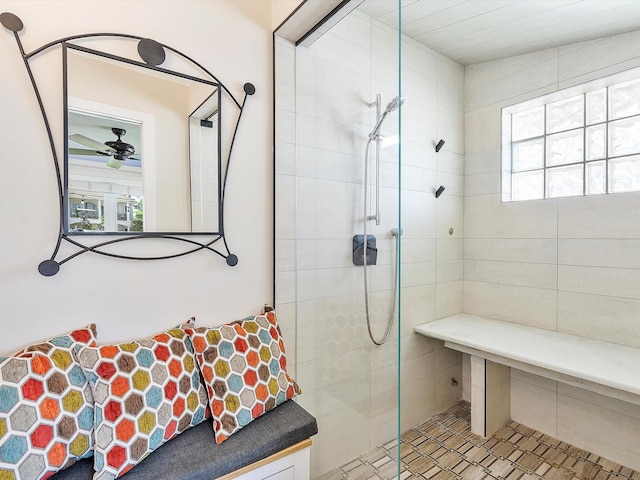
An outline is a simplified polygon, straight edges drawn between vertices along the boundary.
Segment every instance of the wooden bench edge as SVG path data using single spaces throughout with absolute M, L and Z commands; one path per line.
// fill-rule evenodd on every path
M 270 456 L 246 466 L 222 476 L 217 478 L 217 480 L 230 480 L 252 471 L 270 463 L 274 462 L 280 459 L 311 446 L 312 442 L 311 438 L 308 438 L 293 445 L 275 453 Z

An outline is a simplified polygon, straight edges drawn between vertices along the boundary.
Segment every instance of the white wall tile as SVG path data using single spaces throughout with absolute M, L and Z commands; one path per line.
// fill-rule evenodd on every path
M 434 413 L 442 411 L 459 401 L 462 396 L 462 384 L 461 380 L 462 374 L 462 363 L 458 363 L 434 374 L 436 390 L 436 408 Z M 453 379 L 457 380 L 457 386 L 452 383 Z M 423 417 L 422 420 L 418 419 L 418 421 L 424 421 L 424 419 L 430 417 Z
M 464 232 L 463 224 L 464 216 L 463 208 L 464 204 L 464 197 L 448 195 L 446 191 L 436 200 L 437 204 L 437 238 L 463 238 Z M 450 229 L 453 229 L 453 233 L 449 233 Z
M 464 263 L 464 276 L 465 280 L 532 287 L 556 290 L 558 279 L 557 266 L 552 264 L 531 263 L 485 260 L 476 260 L 466 259 Z
M 421 44 L 411 39 L 405 37 L 402 44 L 402 60 L 403 64 L 413 69 L 433 78 L 437 77 L 440 67 L 438 62 L 441 56 L 437 53 Z M 459 77 L 464 79 L 463 72 Z
M 294 144 L 282 142 L 276 142 L 275 149 L 275 155 L 276 159 L 275 166 L 275 174 L 292 175 L 296 175 L 296 147 Z
M 463 281 L 452 281 L 454 282 L 440 283 L 436 284 L 436 310 L 435 314 L 437 319 L 443 318 L 463 312 Z
M 487 151 L 493 149 L 499 149 L 500 145 L 500 108 L 492 106 L 485 108 L 465 112 L 464 119 L 465 142 L 464 146 L 465 154 Z
M 278 109 L 295 112 L 295 102 L 296 98 L 295 93 L 295 50 L 290 46 L 286 46 L 279 42 L 276 42 L 275 67 L 275 104 Z
M 437 282 L 440 283 L 448 282 L 459 281 L 463 280 L 463 260 L 459 259 L 460 260 L 442 260 L 437 262 Z
M 556 238 L 557 232 L 557 206 L 554 200 L 523 202 L 515 202 L 501 203 L 499 195 L 485 195 L 465 198 L 464 213 L 465 238 L 494 238 L 498 239 L 507 238 L 529 239 L 536 238 Z
M 614 410 L 612 401 L 605 407 L 596 404 L 588 394 L 567 396 L 568 389 L 563 389 L 558 395 L 558 415 L 557 436 L 561 439 L 586 450 L 597 452 L 608 459 L 634 469 L 640 469 L 640 458 L 637 454 L 640 450 L 640 437 L 636 434 L 640 428 L 640 407 L 635 408 L 632 417 L 628 411 L 624 413 Z
M 560 265 L 558 268 L 558 290 L 563 291 L 639 299 L 640 299 L 640 269 L 610 268 L 582 266 L 572 266 Z
M 436 153 L 433 148 L 437 142 L 435 129 L 433 131 L 425 133 L 423 137 L 417 141 L 409 141 L 403 136 L 401 144 L 402 152 L 402 165 L 408 165 L 415 166 L 432 170 L 436 170 Z
M 465 155 L 464 172 L 467 175 L 471 175 L 492 172 L 500 172 L 500 149 L 497 147 L 488 150 L 472 152 L 467 152 Z
M 640 269 L 640 239 L 617 239 L 613 238 L 599 239 L 560 239 L 558 243 L 558 263 L 562 265 L 576 265 L 617 268 L 629 268 Z
M 486 173 L 470 174 L 466 175 L 464 181 L 464 189 L 465 195 L 470 196 L 478 195 L 497 194 L 501 193 L 500 172 L 498 171 L 491 171 Z
M 640 301 L 635 299 L 566 292 L 559 291 L 558 296 L 558 330 L 562 332 L 606 341 L 640 347 L 640 339 L 638 335 L 638 311 L 640 311 Z
M 388 27 L 377 22 L 373 22 L 371 29 L 371 51 L 397 62 L 399 58 L 399 39 L 398 32 L 390 29 Z
M 443 239 L 438 239 L 436 244 L 437 252 L 437 260 L 458 260 L 463 259 L 463 249 L 464 243 L 463 239 L 459 238 L 447 238 Z
M 553 290 L 464 280 L 464 312 L 519 324 L 552 330 L 556 330 L 557 292 Z
M 560 238 L 640 238 L 640 224 L 636 212 L 637 206 L 640 201 L 640 193 L 625 193 L 594 197 L 565 198 L 559 201 L 559 216 L 558 221 Z
M 363 155 L 364 148 L 362 140 L 366 140 L 366 134 L 368 129 L 360 130 L 353 126 L 346 126 L 326 120 L 314 117 L 296 114 L 296 136 L 297 144 L 309 147 L 356 155 Z
M 429 191 L 435 194 L 435 192 L 440 186 L 444 186 L 447 194 L 455 196 L 463 196 L 465 187 L 465 175 L 454 174 L 438 171 L 437 174 L 437 180 L 434 185 Z
M 632 46 L 640 40 L 640 32 L 636 31 L 597 40 L 580 43 L 572 45 L 568 48 L 560 47 L 559 52 L 559 81 L 565 81 L 621 63 L 633 59 L 638 59 L 638 51 Z
M 534 383 L 526 382 L 512 374 L 511 381 L 511 418 L 516 421 L 554 437 L 557 437 L 557 420 L 556 411 L 557 395 L 554 384 L 552 389 L 544 388 Z
M 316 416 L 319 432 L 314 438 L 311 462 L 311 478 L 315 477 L 338 465 L 343 464 L 361 454 L 369 448 L 369 428 L 370 418 L 369 401 L 367 400 L 351 407 L 333 411 L 325 416 Z M 300 395 L 299 402 L 303 408 L 308 408 L 311 413 L 315 410 L 306 406 L 305 397 L 310 399 L 311 395 Z M 336 437 L 335 432 L 345 429 L 344 433 Z
M 282 271 L 295 271 L 296 267 L 296 258 L 295 254 L 296 250 L 296 240 L 289 240 L 281 239 L 276 243 L 275 260 L 275 269 L 277 272 Z
M 551 239 L 505 238 L 465 238 L 464 243 L 464 258 L 472 260 L 490 260 L 514 262 L 543 263 L 556 264 L 558 256 L 557 251 L 557 246 L 558 242 L 555 238 Z
M 465 155 L 442 149 L 437 154 L 437 168 L 438 172 L 448 173 L 458 175 L 465 175 Z M 438 142 L 434 142 L 434 148 L 436 143 Z
M 331 180 L 343 182 L 363 184 L 364 180 L 364 151 L 359 154 L 344 153 L 340 152 L 297 145 L 297 172 L 299 176 L 318 179 Z
M 494 61 L 471 65 L 465 67 L 465 88 L 471 90 L 486 85 L 495 85 L 495 82 L 502 78 L 515 74 L 533 66 L 539 65 L 558 58 L 558 49 L 553 48 L 516 56 Z
M 275 300 L 277 304 L 291 303 L 296 301 L 296 280 L 295 271 L 281 271 L 275 273 Z
M 404 431 L 422 422 L 439 411 L 436 405 L 437 388 L 428 388 L 433 384 L 433 380 L 427 380 L 425 381 L 418 381 L 403 385 L 401 392 L 400 412 L 401 416 L 401 429 Z
M 464 126 L 464 122 L 461 111 L 438 103 L 437 108 L 437 138 L 443 138 L 446 142 L 442 149 L 462 155 L 465 151 Z
M 334 63 L 344 68 L 351 70 L 360 74 L 368 75 L 370 67 L 370 58 L 369 49 L 351 42 L 347 42 L 335 35 L 325 34 L 320 41 L 317 41 L 307 48 L 303 47 L 297 49 L 297 57 L 299 62 L 306 55 L 322 60 Z
M 295 114 L 292 112 L 280 109 L 276 109 L 275 122 L 276 137 L 279 142 L 294 144 L 296 140 L 296 127 Z
M 294 176 L 276 174 L 275 183 L 276 183 L 275 202 L 275 235 L 276 239 L 296 239 L 296 213 L 295 209 L 296 189 L 296 180 Z
M 397 396 L 397 392 L 393 390 L 383 393 L 370 399 L 371 407 L 371 417 L 369 433 L 370 448 L 383 444 L 395 438 L 397 434 L 398 415 Z
M 438 71 L 437 101 L 441 104 L 452 108 L 459 111 L 464 111 L 464 84 L 465 80 L 464 73 L 464 67 L 456 62 L 442 55 L 438 55 L 437 63 Z
M 415 336 L 413 333 L 413 328 L 418 325 L 435 319 L 436 288 L 434 284 L 429 285 L 424 285 L 413 287 L 403 287 L 401 298 L 401 317 L 403 332 L 407 335 Z
M 297 182 L 297 203 L 291 207 L 297 209 L 297 217 L 298 227 L 297 234 L 299 239 L 336 238 L 341 238 L 362 231 L 363 203 L 362 186 L 354 184 L 304 178 L 298 177 Z
M 533 91 L 550 87 L 557 88 L 558 78 L 558 61 L 556 57 L 538 64 L 527 67 L 519 71 L 501 77 L 488 84 L 481 85 L 474 88 L 466 87 L 465 104 L 466 111 L 473 111 L 491 105 L 512 100 L 522 95 Z
M 349 42 L 354 43 L 368 50 L 370 49 L 371 45 L 370 33 L 371 23 L 370 18 L 365 15 L 358 15 L 359 11 L 346 16 L 332 28 L 328 34 L 337 36 Z
M 371 110 L 367 102 L 362 99 L 359 93 L 352 92 L 350 95 L 344 97 L 328 96 L 319 96 L 315 94 L 300 93 L 296 97 L 296 110 L 299 116 L 322 120 L 339 125 L 333 128 L 340 128 L 352 133 L 360 142 L 363 146 L 366 140 L 372 122 L 371 117 Z

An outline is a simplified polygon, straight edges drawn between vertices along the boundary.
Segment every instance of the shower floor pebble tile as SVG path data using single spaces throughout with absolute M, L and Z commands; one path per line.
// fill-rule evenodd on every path
M 445 411 L 401 434 L 400 454 L 402 459 L 400 480 L 635 480 L 640 480 L 640 472 L 638 472 L 512 421 L 501 428 L 491 437 L 485 439 L 470 432 L 470 404 L 462 400 Z M 395 480 L 397 476 L 397 441 L 393 440 L 315 479 L 319 480 Z

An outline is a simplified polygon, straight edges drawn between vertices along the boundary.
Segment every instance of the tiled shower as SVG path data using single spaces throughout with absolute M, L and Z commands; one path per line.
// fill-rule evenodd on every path
M 356 10 L 309 47 L 297 47 L 276 36 L 275 61 L 276 127 L 276 305 L 289 349 L 293 373 L 305 392 L 297 400 L 318 418 L 320 430 L 312 449 L 312 473 L 314 477 L 377 447 L 463 398 L 468 360 L 433 340 L 413 334 L 413 325 L 463 312 L 639 347 L 640 225 L 637 212 L 640 193 L 509 203 L 500 203 L 500 108 L 640 65 L 638 31 L 464 67 L 408 38 L 402 36 L 401 89 L 398 83 L 398 32 Z M 511 369 L 511 410 L 513 420 L 632 468 L 640 469 L 637 453 L 640 449 L 640 407 L 637 400 L 612 398 Z M 369 268 L 375 331 L 382 332 L 391 305 L 393 276 L 393 241 L 389 231 L 400 222 L 402 227 L 400 323 L 385 346 L 375 348 L 368 340 L 364 315 L 362 268 L 351 263 L 352 236 L 362 232 L 364 149 L 375 115 L 368 105 L 380 92 L 383 105 L 400 92 L 406 99 L 401 111 L 402 145 L 400 178 L 397 145 L 383 149 L 381 175 L 381 225 L 369 227 L 378 240 L 378 264 Z M 397 114 L 386 121 L 384 133 L 391 138 L 398 130 Z M 433 145 L 444 138 L 444 148 L 437 154 Z M 434 193 L 441 184 L 446 190 L 437 200 Z
M 363 267 L 352 265 L 352 236 L 363 232 L 363 192 L 365 144 L 375 118 L 375 109 L 368 106 L 380 93 L 383 107 L 398 94 L 398 33 L 357 10 L 309 47 L 295 47 L 281 39 L 277 39 L 276 86 L 277 143 L 276 148 L 276 302 L 280 317 L 296 338 L 295 374 L 304 391 L 298 401 L 318 418 L 320 432 L 313 444 L 312 475 L 316 475 L 397 436 L 399 413 L 401 428 L 408 428 L 457 401 L 461 395 L 462 357 L 435 341 L 413 334 L 413 325 L 462 312 L 463 194 L 463 66 L 403 37 L 402 96 L 402 192 L 399 198 L 398 147 L 392 138 L 398 133 L 398 112 L 391 113 L 381 131 L 391 145 L 382 149 L 380 175 L 380 227 L 371 222 L 368 231 L 377 237 L 378 265 L 369 266 L 373 331 L 381 337 L 393 302 L 394 245 L 390 230 L 398 226 L 400 198 L 402 202 L 401 301 L 401 328 L 395 327 L 387 344 L 377 348 L 368 339 L 364 309 Z M 401 361 L 401 406 L 398 410 L 398 356 Z M 434 147 L 441 138 L 446 142 L 437 154 Z M 435 191 L 444 184 L 445 192 L 436 200 Z

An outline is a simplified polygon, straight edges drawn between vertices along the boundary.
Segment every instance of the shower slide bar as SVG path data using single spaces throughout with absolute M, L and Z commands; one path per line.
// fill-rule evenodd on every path
M 376 146 L 375 162 L 376 174 L 375 172 L 376 180 L 376 188 L 375 195 L 376 201 L 375 214 L 368 215 L 365 220 L 375 220 L 376 225 L 380 226 L 380 149 L 381 137 L 379 133 L 379 129 L 381 124 L 381 94 L 376 94 L 376 101 L 369 104 L 370 108 L 376 107 L 376 115 L 377 127 L 374 128 L 369 137 L 369 142 L 375 140 Z M 368 163 L 368 158 L 366 160 Z

